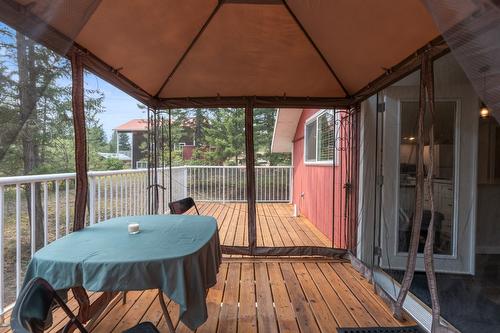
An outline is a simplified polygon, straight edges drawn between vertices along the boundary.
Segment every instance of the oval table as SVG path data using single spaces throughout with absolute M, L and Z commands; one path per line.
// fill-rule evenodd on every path
M 187 327 L 194 330 L 207 320 L 206 290 L 214 285 L 222 257 L 220 247 L 216 220 L 212 217 L 184 215 L 151 215 L 121 217 L 104 221 L 70 234 L 55 241 L 35 253 L 28 267 L 24 283 L 35 277 L 41 277 L 48 281 L 57 291 L 71 289 L 80 304 L 79 317 L 84 322 L 91 322 L 120 291 L 158 289 L 160 302 L 169 328 L 173 330 L 163 298 L 163 292 L 179 305 L 179 318 Z M 104 292 L 101 301 L 92 303 L 101 310 L 91 309 L 85 290 Z M 128 223 L 140 223 L 140 233 L 132 235 L 128 233 Z

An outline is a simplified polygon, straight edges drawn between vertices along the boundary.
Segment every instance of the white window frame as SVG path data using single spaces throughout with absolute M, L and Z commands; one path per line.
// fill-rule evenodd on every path
M 180 142 L 176 144 L 174 144 L 174 150 L 182 150 L 185 145 L 186 147 L 186 143 L 184 142 Z
M 322 160 L 318 161 L 319 151 L 319 117 L 326 113 L 329 113 L 336 117 L 338 116 L 335 110 L 327 109 L 322 109 L 314 114 L 305 121 L 304 126 L 304 149 L 303 156 L 305 165 L 316 166 L 327 166 L 338 165 L 338 153 L 335 149 L 334 157 L 335 161 L 331 159 L 329 160 Z M 316 120 L 316 160 L 307 160 L 307 126 Z M 338 130 L 338 123 L 336 118 L 335 120 L 335 134 Z

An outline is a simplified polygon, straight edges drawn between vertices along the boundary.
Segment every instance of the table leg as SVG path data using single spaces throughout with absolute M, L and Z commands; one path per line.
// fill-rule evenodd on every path
M 171 320 L 168 310 L 167 306 L 164 299 L 162 290 L 160 289 L 158 289 L 158 294 L 159 300 L 162 310 L 168 328 L 170 333 L 175 333 L 175 329 Z
M 109 304 L 116 296 L 118 292 L 104 292 L 91 304 L 87 293 L 84 288 L 80 287 L 75 287 L 71 289 L 76 300 L 79 306 L 78 314 L 77 315 L 77 319 L 83 324 L 87 323 L 86 328 L 90 330 L 98 317 L 100 316 Z M 72 325 L 65 331 L 69 333 L 73 331 L 78 328 L 74 325 Z
M 80 287 L 76 287 L 71 289 L 72 292 L 79 306 L 77 317 L 77 318 L 80 322 L 85 323 L 88 319 L 90 316 L 90 301 L 87 293 L 84 288 Z

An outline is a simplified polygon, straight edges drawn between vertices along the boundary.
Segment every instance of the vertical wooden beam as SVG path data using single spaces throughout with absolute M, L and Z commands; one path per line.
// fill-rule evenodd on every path
M 247 186 L 248 218 L 248 242 L 250 249 L 250 253 L 253 254 L 256 247 L 256 212 L 255 167 L 254 141 L 253 136 L 253 105 L 251 100 L 248 100 L 245 110 L 245 135 L 246 157 L 246 174 Z
M 85 225 L 85 219 L 88 191 L 87 164 L 87 154 L 86 131 L 84 104 L 84 86 L 83 67 L 81 55 L 74 51 L 71 55 L 72 83 L 72 107 L 75 142 L 75 157 L 76 179 L 76 192 L 74 214 L 74 219 L 73 232 L 82 229 Z

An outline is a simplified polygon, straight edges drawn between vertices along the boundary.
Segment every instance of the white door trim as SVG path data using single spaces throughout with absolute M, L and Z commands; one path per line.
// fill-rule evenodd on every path
M 475 219 L 477 187 L 477 127 L 471 131 L 474 137 L 468 137 L 467 143 L 462 141 L 462 130 L 471 124 L 463 123 L 464 113 L 464 98 L 468 97 L 467 92 L 459 91 L 459 97 L 436 98 L 436 101 L 456 101 L 454 153 L 454 175 L 453 236 L 453 250 L 451 255 L 435 255 L 437 271 L 445 273 L 474 274 L 475 250 Z M 391 96 L 387 97 L 384 118 L 385 128 L 383 142 L 386 148 L 391 142 L 394 147 L 393 149 L 384 149 L 383 163 L 384 181 L 382 196 L 381 246 L 383 253 L 380 264 L 382 268 L 395 269 L 403 269 L 406 265 L 406 254 L 397 252 L 399 193 L 399 144 L 401 133 L 401 103 L 407 101 L 416 101 L 411 91 L 399 91 Z M 419 254 L 417 258 L 417 270 L 424 271 L 423 255 Z M 463 149 L 472 151 L 472 160 L 461 153 Z M 467 211 L 460 205 L 468 207 Z

